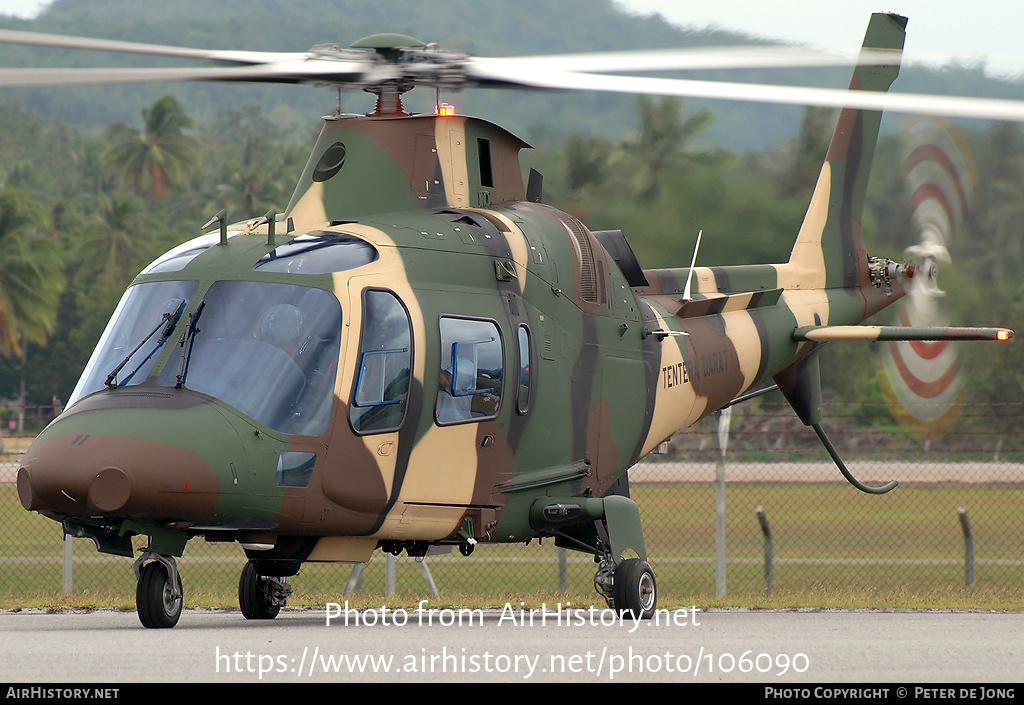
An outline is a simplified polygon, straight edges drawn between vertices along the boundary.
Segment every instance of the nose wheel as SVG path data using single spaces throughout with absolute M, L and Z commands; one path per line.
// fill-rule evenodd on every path
M 653 571 L 647 562 L 639 559 L 626 559 L 614 571 L 612 592 L 614 607 L 621 613 L 631 613 L 634 619 L 650 619 L 655 611 L 657 600 L 656 582 Z
M 287 599 L 292 593 L 292 589 L 288 582 L 286 577 L 276 577 L 260 575 L 257 571 L 253 561 L 248 561 L 243 569 L 240 577 L 238 591 L 239 603 L 243 616 L 247 619 L 274 619 L 286 603 Z
M 635 558 L 623 560 L 617 567 L 607 555 L 600 565 L 594 579 L 595 588 L 605 599 L 609 607 L 615 610 L 622 615 L 629 615 L 635 619 L 650 619 L 654 614 L 657 603 L 657 588 L 653 570 L 645 560 Z
M 180 576 L 173 558 L 151 553 L 144 553 L 135 563 L 137 582 L 136 596 L 137 612 L 141 623 L 147 628 L 172 628 L 177 624 L 183 605 L 183 592 Z

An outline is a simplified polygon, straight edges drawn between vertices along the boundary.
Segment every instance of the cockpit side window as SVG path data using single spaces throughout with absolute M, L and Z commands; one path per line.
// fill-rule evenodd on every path
M 357 433 L 372 433 L 395 430 L 401 426 L 406 412 L 411 370 L 412 350 L 411 325 L 407 311 L 397 297 L 389 291 L 367 289 L 363 295 L 363 326 L 358 367 L 349 409 L 350 424 Z
M 501 336 L 497 326 L 492 321 L 449 317 L 442 317 L 439 322 L 441 343 L 441 366 L 435 410 L 435 419 L 439 425 L 445 425 L 496 417 L 500 408 L 503 378 L 504 358 Z
M 119 304 L 69 401 L 68 406 L 106 386 L 115 387 L 140 384 L 146 380 L 163 351 L 179 339 L 181 314 L 197 290 L 198 281 L 171 281 L 143 283 L 130 287 Z

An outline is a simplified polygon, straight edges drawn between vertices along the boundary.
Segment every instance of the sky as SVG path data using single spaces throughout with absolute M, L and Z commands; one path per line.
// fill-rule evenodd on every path
M 896 12 L 909 18 L 903 63 L 923 62 L 942 65 L 954 54 L 965 61 L 985 60 L 986 69 L 997 75 L 1018 75 L 1024 72 L 1024 45 L 1020 38 L 1024 20 L 1024 3 L 1013 0 L 835 0 L 718 0 L 703 2 L 672 0 L 614 0 L 622 7 L 637 14 L 659 13 L 674 24 L 701 28 L 712 25 L 761 37 L 808 44 L 826 49 L 854 50 L 860 46 L 871 12 Z
M 869 16 L 874 11 L 893 11 L 907 16 L 909 20 L 904 59 L 905 63 L 920 62 L 944 64 L 954 55 L 965 61 L 984 61 L 991 75 L 1024 75 L 1024 45 L 1019 37 L 1024 23 L 1024 3 L 1017 0 L 874 0 L 774 0 L 770 3 L 760 0 L 715 0 L 709 3 L 690 0 L 614 0 L 623 8 L 637 14 L 659 13 L 676 25 L 698 28 L 712 26 L 781 41 L 805 43 L 825 49 L 853 51 L 860 46 Z M 33 17 L 51 0 L 0 0 L 0 13 L 26 17 Z

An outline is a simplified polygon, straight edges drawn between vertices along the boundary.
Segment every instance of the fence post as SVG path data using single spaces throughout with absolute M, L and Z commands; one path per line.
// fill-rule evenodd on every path
M 731 406 L 719 411 L 718 440 L 719 457 L 716 463 L 716 578 L 717 596 L 721 597 L 726 595 L 726 560 L 725 525 L 725 457 L 731 418 Z
M 567 549 L 563 548 L 559 548 L 558 555 L 559 581 L 559 591 L 562 595 L 568 593 L 567 560 Z
M 386 581 L 385 590 L 387 596 L 394 596 L 396 589 L 396 557 L 391 553 L 385 553 L 386 565 Z
M 773 539 L 771 529 L 766 517 L 766 513 L 763 508 L 759 506 L 756 511 L 764 539 L 764 576 L 766 587 L 766 594 L 770 596 L 773 590 Z
M 63 594 L 71 594 L 73 590 L 73 539 L 71 535 L 65 533 L 64 540 L 63 580 Z
M 973 535 L 968 515 L 965 508 L 961 507 L 957 510 L 964 538 L 965 548 L 965 583 L 969 592 L 973 592 L 974 572 L 974 542 Z

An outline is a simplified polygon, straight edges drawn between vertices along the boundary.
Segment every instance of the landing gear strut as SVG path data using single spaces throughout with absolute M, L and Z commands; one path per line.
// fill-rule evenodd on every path
M 183 604 L 183 593 L 181 581 L 174 558 L 149 552 L 145 552 L 137 559 L 134 566 L 137 579 L 136 600 L 139 619 L 145 628 L 171 628 L 175 626 L 180 616 Z
M 581 497 L 544 497 L 537 500 L 531 508 L 531 527 L 540 532 L 550 531 L 556 538 L 556 546 L 593 553 L 599 566 L 594 578 L 595 589 L 606 601 L 609 607 L 624 615 L 628 613 L 635 619 L 650 619 L 655 612 L 657 601 L 657 588 L 653 570 L 648 563 L 637 505 L 627 497 L 620 495 L 609 495 L 603 498 Z M 637 558 L 623 558 L 631 553 Z
M 274 619 L 286 603 L 287 599 L 292 593 L 292 589 L 288 582 L 287 577 L 276 577 L 260 575 L 252 561 L 248 561 L 243 569 L 240 577 L 238 589 L 239 603 L 243 616 L 247 619 Z

